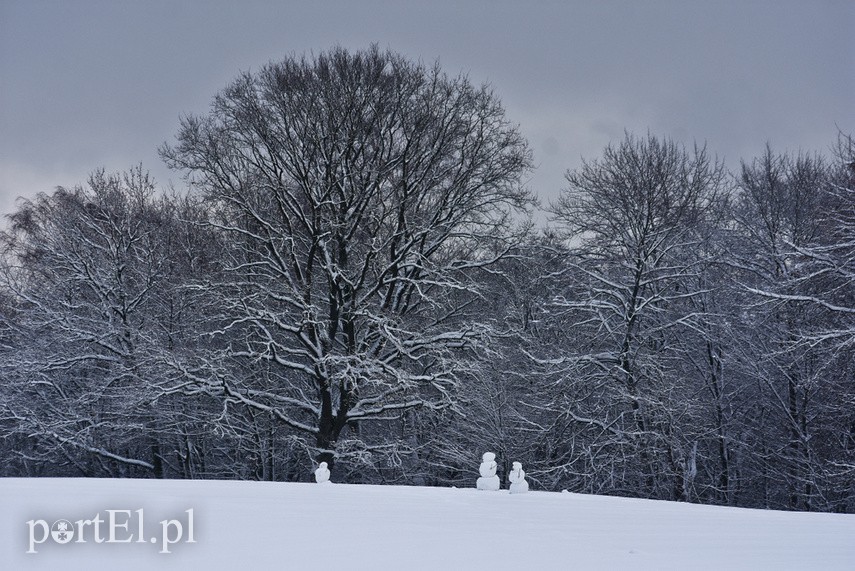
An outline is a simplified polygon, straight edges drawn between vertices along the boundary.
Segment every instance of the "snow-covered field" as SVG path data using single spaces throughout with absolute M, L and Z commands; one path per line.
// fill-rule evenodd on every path
M 855 569 L 855 515 L 793 513 L 738 509 L 560 493 L 533 492 L 519 495 L 463 489 L 247 482 L 65 479 L 0 479 L 0 570 L 157 569 L 282 569 L 410 570 L 425 569 L 546 570 L 601 569 L 663 570 L 668 569 L 793 569 L 808 570 Z

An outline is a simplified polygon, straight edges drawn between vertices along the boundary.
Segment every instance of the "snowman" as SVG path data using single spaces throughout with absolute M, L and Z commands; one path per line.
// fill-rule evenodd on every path
M 491 452 L 483 453 L 482 462 L 479 467 L 480 477 L 476 483 L 477 490 L 498 491 L 500 488 L 500 482 L 499 478 L 496 474 L 497 465 L 495 461 L 495 454 Z
M 330 473 L 327 462 L 321 462 L 319 466 L 315 471 L 314 474 L 316 482 L 320 484 L 330 484 Z
M 510 485 L 509 490 L 511 494 L 520 493 L 524 493 L 529 490 L 529 486 L 525 478 L 525 473 L 523 470 L 520 462 L 514 462 L 509 477 Z

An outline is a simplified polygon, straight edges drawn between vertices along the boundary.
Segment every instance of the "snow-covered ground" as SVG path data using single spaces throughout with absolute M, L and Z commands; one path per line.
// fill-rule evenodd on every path
M 0 570 L 157 569 L 224 570 L 278 569 L 414 570 L 421 569 L 550 570 L 619 569 L 646 570 L 685 569 L 808 570 L 855 569 L 855 515 L 795 513 L 727 508 L 561 493 L 532 492 L 525 494 L 437 488 L 242 482 L 67 479 L 0 479 Z

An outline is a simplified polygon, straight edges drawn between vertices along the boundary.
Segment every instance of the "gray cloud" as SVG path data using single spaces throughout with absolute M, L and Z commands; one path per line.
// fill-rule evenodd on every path
M 211 97 L 239 72 L 291 54 L 318 52 L 336 44 L 356 49 L 374 42 L 428 62 L 438 59 L 448 73 L 466 72 L 476 81 L 490 81 L 531 143 L 539 166 L 530 183 L 547 200 L 563 185 L 563 171 L 578 166 L 580 156 L 594 157 L 625 129 L 670 136 L 689 144 L 697 138 L 735 166 L 740 157 L 751 158 L 769 140 L 776 149 L 825 150 L 839 128 L 855 132 L 855 6 L 850 2 L 566 2 L 441 2 L 345 1 L 317 3 L 260 1 L 236 2 L 150 0 L 146 2 L 3 0 L 0 11 L 0 213 L 10 212 L 15 196 L 30 196 L 57 186 L 80 184 L 97 166 L 119 171 L 141 161 L 163 183 L 177 178 L 161 165 L 155 148 L 174 135 L 180 114 L 204 112 Z

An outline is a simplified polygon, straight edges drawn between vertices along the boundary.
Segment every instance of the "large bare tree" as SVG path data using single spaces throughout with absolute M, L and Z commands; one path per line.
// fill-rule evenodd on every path
M 447 407 L 454 402 L 457 383 L 467 375 L 464 350 L 488 332 L 467 308 L 478 293 L 477 274 L 502 259 L 513 245 L 519 216 L 533 200 L 520 181 L 532 164 L 528 146 L 489 88 L 473 86 L 466 77 L 448 77 L 437 67 L 427 67 L 374 47 L 354 54 L 339 48 L 315 57 L 289 58 L 243 75 L 217 95 L 207 116 L 183 118 L 176 143 L 162 147 L 162 156 L 217 208 L 214 225 L 232 238 L 224 253 L 230 278 L 210 287 L 225 309 L 221 332 L 231 340 L 226 350 L 192 364 L 176 364 L 176 369 L 203 389 L 223 395 L 228 404 L 241 404 L 270 414 L 298 432 L 312 436 L 320 459 L 330 462 L 344 451 L 342 432 L 350 425 L 350 442 L 367 441 L 375 420 L 394 419 L 410 409 Z M 238 375 L 228 372 L 252 365 L 252 372 Z

